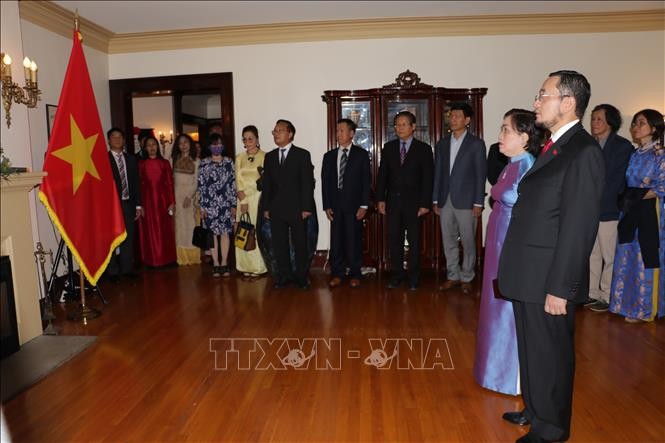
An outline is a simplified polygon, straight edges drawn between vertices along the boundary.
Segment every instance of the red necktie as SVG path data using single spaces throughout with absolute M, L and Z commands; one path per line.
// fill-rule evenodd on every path
M 542 155 L 546 153 L 551 147 L 553 144 L 553 142 L 551 138 L 546 142 L 546 143 L 541 151 L 540 155 Z

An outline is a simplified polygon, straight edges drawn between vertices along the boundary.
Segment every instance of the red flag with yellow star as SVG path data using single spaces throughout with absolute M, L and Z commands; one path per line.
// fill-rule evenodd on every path
M 55 120 L 44 163 L 44 170 L 47 174 L 40 187 L 39 197 L 88 280 L 94 285 L 104 271 L 114 250 L 126 237 L 126 233 L 123 216 L 108 157 L 105 140 L 82 46 L 79 32 L 74 31 L 73 46 L 59 101 Z

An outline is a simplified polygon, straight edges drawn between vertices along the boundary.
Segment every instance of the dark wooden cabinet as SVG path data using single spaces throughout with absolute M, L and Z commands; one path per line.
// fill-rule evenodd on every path
M 329 150 L 336 148 L 336 121 L 341 118 L 351 118 L 358 126 L 354 142 L 368 151 L 371 159 L 372 189 L 375 189 L 382 147 L 388 141 L 394 139 L 393 117 L 399 111 L 408 110 L 415 114 L 417 119 L 416 138 L 431 145 L 433 149 L 438 141 L 449 132 L 448 120 L 450 103 L 461 101 L 468 102 L 475 112 L 470 125 L 470 132 L 482 138 L 483 134 L 483 117 L 482 100 L 487 92 L 486 88 L 451 89 L 443 87 L 437 87 L 423 83 L 417 74 L 408 70 L 398 75 L 394 83 L 376 89 L 324 91 L 323 100 L 327 105 L 327 134 Z M 376 211 L 374 199 L 364 222 L 364 243 L 363 252 L 364 266 L 371 266 L 380 269 L 390 269 L 386 219 Z M 438 217 L 431 212 L 424 217 L 421 242 L 421 264 L 424 269 L 442 269 L 445 265 Z M 481 256 L 482 226 L 479 222 L 477 232 L 477 246 L 479 261 Z

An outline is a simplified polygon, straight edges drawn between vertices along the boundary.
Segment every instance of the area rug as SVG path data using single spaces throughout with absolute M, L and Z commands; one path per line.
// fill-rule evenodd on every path
M 46 376 L 60 366 L 78 354 L 89 346 L 96 340 L 96 336 L 49 336 L 41 335 L 22 345 L 20 350 L 0 361 L 1 389 L 1 402 L 4 403 Z

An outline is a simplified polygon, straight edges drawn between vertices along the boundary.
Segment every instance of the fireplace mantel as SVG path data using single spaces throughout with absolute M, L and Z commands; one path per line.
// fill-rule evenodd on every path
M 38 274 L 33 253 L 35 249 L 33 242 L 32 229 L 29 201 L 29 193 L 36 185 L 40 184 L 46 173 L 42 172 L 32 172 L 13 175 L 8 180 L 0 179 L 1 198 L 0 203 L 0 254 L 9 256 L 11 260 L 19 337 L 20 345 L 43 333 L 39 304 Z

